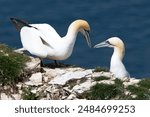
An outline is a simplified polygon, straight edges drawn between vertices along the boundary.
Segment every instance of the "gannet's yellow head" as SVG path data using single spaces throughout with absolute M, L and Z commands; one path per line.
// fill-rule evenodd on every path
M 75 26 L 74 28 L 81 30 L 83 29 L 87 31 L 90 31 L 90 26 L 87 21 L 79 19 L 80 20 L 76 20 L 73 22 Z
M 115 50 L 115 52 L 116 50 L 122 60 L 123 56 L 124 58 L 125 48 L 123 41 L 119 38 L 117 37 L 112 37 L 110 38 L 105 41 L 98 44 L 94 46 L 94 48 L 107 47 L 113 47 Z
M 87 42 L 89 47 L 91 47 L 91 42 L 89 34 L 90 30 L 90 26 L 87 21 L 79 19 L 80 20 L 76 20 L 69 26 L 72 27 L 73 30 L 77 32 L 81 32 L 85 38 Z
M 116 37 L 112 37 L 107 40 L 111 47 L 112 46 L 113 47 L 124 48 L 124 44 L 122 40 L 120 38 Z

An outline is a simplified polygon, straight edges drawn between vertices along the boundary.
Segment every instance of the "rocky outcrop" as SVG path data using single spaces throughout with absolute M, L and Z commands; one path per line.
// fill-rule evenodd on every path
M 79 67 L 71 67 L 73 66 L 56 68 L 44 67 L 42 68 L 38 65 L 40 65 L 40 60 L 37 58 L 32 58 L 31 61 L 26 64 L 25 72 L 29 74 L 25 75 L 25 80 L 22 82 L 20 82 L 16 85 L 18 90 L 17 93 L 11 94 L 12 95 L 8 95 L 5 93 L 0 93 L 1 99 L 16 99 L 18 100 L 23 99 L 23 96 L 30 92 L 33 95 L 38 99 L 45 100 L 54 100 L 52 99 L 59 100 L 66 100 L 85 99 L 87 99 L 80 96 L 87 91 L 89 91 L 91 87 L 92 87 L 98 83 L 101 84 L 101 83 L 106 84 L 114 84 L 115 79 L 111 73 L 109 72 L 102 72 L 104 71 L 98 72 L 94 72 L 94 69 L 86 69 Z M 133 78 L 129 79 L 122 79 L 124 86 L 126 87 L 130 85 L 136 85 L 140 80 L 138 79 Z M 96 77 L 106 77 L 109 79 L 103 79 L 95 80 Z M 25 94 L 24 89 L 25 91 L 25 89 L 28 89 Z M 30 72 L 31 74 L 28 73 Z

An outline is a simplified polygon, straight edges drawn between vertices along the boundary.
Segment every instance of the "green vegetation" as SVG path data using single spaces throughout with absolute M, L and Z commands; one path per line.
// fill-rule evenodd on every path
M 122 81 L 118 79 L 116 79 L 115 82 L 115 84 L 111 84 L 97 83 L 95 86 L 91 87 L 90 91 L 86 92 L 84 95 L 87 99 L 94 100 L 108 100 L 116 98 L 118 98 L 118 96 L 122 97 L 124 94 L 123 95 L 124 89 L 124 87 Z
M 89 99 L 96 100 L 107 100 L 113 98 L 119 93 L 116 89 L 115 85 L 111 85 L 105 84 L 101 83 L 103 84 L 97 84 L 91 88 L 91 91 L 86 94 L 88 96 L 85 96 Z
M 142 100 L 150 100 L 150 79 L 143 79 L 142 81 L 141 79 L 141 83 L 140 81 L 137 86 L 133 86 L 133 85 L 128 86 L 128 88 L 127 89 L 132 93 L 130 94 L 134 95 L 136 96 L 131 99 Z
M 94 72 L 103 72 L 101 71 L 105 72 L 108 72 L 110 70 L 108 68 L 102 67 L 96 67 L 94 70 Z
M 5 85 L 14 85 L 20 80 L 21 80 L 19 76 L 20 76 L 25 65 L 25 62 L 29 60 L 29 58 L 27 56 L 13 52 L 14 51 L 6 46 L 7 45 L 0 44 L 0 84 Z
M 130 85 L 130 87 L 129 85 L 127 89 L 131 92 L 131 94 L 136 96 L 131 99 L 140 100 L 145 100 L 150 99 L 150 91 L 147 89 L 143 87 L 136 86 Z
M 31 89 L 33 88 L 29 87 L 28 88 L 24 88 L 23 91 L 22 95 L 21 96 L 23 100 L 38 100 L 39 98 L 40 97 L 35 94 L 31 92 Z
M 82 95 L 83 97 L 81 98 L 85 98 L 91 100 L 107 100 L 114 99 L 127 100 L 131 99 L 129 100 L 144 100 L 142 99 L 146 100 L 150 100 L 150 79 L 146 79 L 142 80 L 136 85 L 129 85 L 126 89 L 123 83 L 124 82 L 119 79 L 115 79 L 114 82 L 116 83 L 112 84 L 107 84 L 101 83 L 97 83 L 95 86 L 91 87 L 91 89 Z M 103 79 L 106 80 L 108 79 L 104 77 L 104 78 L 98 77 L 100 78 L 95 78 L 97 82 L 98 81 L 99 81 Z M 129 93 L 124 93 L 127 92 Z
M 140 81 L 138 85 L 142 87 L 150 89 L 150 78 L 146 78 L 148 79 L 143 79 L 141 82 Z
M 107 80 L 111 79 L 108 77 L 102 76 L 100 77 L 95 77 L 94 80 L 95 81 Z

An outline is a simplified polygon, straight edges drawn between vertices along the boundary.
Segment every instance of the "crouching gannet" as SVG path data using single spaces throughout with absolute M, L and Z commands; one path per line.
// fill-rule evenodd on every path
M 70 24 L 67 34 L 63 37 L 60 37 L 53 27 L 48 24 L 29 24 L 19 19 L 14 18 L 10 18 L 13 23 L 20 32 L 21 41 L 24 48 L 19 50 L 26 50 L 30 52 L 32 54 L 37 56 L 41 58 L 47 58 L 53 60 L 64 60 L 71 56 L 74 46 L 78 32 L 81 32 L 85 38 L 87 42 L 89 47 L 91 47 L 91 43 L 89 35 L 90 27 L 87 21 L 83 20 L 76 20 Z
M 114 50 L 113 54 L 111 58 L 110 67 L 110 72 L 112 72 L 115 77 L 120 78 L 128 77 L 129 78 L 130 76 L 125 67 L 123 63 L 122 62 L 123 56 L 124 58 L 125 51 L 125 47 L 123 42 L 120 38 L 116 37 L 111 37 L 113 38 L 109 38 L 109 39 L 94 46 L 94 48 L 106 47 L 110 47 L 114 48 Z

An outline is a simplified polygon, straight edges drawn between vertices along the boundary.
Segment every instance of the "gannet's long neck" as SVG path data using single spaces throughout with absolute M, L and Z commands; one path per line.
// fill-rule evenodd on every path
M 124 55 L 125 51 L 124 44 L 121 46 L 114 47 L 114 51 L 112 57 L 111 58 L 110 71 L 115 71 L 113 70 L 118 71 L 116 70 L 120 71 L 118 69 L 124 68 L 123 69 L 125 68 L 122 62 Z
M 71 24 L 68 29 L 66 36 L 65 36 L 67 44 L 69 45 L 67 46 L 73 47 L 75 43 L 78 32 L 79 32 L 80 26 L 78 22 L 79 21 L 75 21 L 72 23 Z
M 75 24 L 77 24 L 75 20 L 73 23 L 72 22 L 68 29 L 67 33 L 65 37 L 64 36 L 62 40 L 61 38 L 61 42 L 62 42 L 60 46 L 63 46 L 63 50 L 61 50 L 61 53 L 63 51 L 65 56 L 64 58 L 66 59 L 67 58 L 71 55 L 73 50 L 77 35 L 80 30 L 79 31 L 80 28 Z
M 124 45 L 122 46 L 114 47 L 114 51 L 112 57 L 114 57 L 120 59 L 122 62 L 123 56 L 124 58 L 125 50 Z

